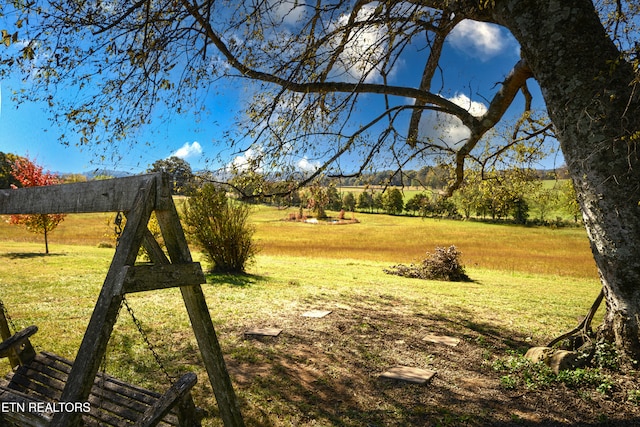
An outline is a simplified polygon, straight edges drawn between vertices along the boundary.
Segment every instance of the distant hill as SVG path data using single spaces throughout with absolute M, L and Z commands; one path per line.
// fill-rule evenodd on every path
M 114 170 L 102 169 L 96 169 L 92 171 L 76 172 L 63 172 L 57 171 L 51 172 L 60 177 L 64 178 L 75 175 L 79 176 L 83 176 L 87 178 L 87 180 L 92 180 L 99 176 L 108 177 L 118 178 L 125 177 L 135 175 L 135 174 L 128 172 Z
M 110 176 L 116 178 L 124 177 L 134 175 L 134 174 L 127 172 L 114 170 L 102 169 L 96 169 L 96 170 L 89 172 L 82 173 L 89 179 L 93 179 L 98 176 Z

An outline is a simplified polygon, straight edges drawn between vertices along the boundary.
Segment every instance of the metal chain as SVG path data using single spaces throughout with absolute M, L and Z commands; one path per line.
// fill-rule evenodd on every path
M 122 225 L 124 217 L 123 216 L 123 212 L 119 211 L 116 216 L 114 220 L 114 233 L 116 237 L 116 247 L 118 246 L 123 230 Z
M 127 310 L 130 314 L 136 327 L 143 338 L 147 346 L 153 355 L 157 363 L 164 374 L 169 381 L 173 386 L 174 382 L 174 378 L 168 372 L 166 368 L 163 364 L 160 357 L 152 344 L 149 339 L 147 334 L 145 333 L 141 323 L 137 318 L 134 313 L 132 309 L 129 305 L 126 297 L 123 297 L 123 303 Z
M 17 332 L 18 329 L 10 316 L 3 302 L 3 301 L 0 300 L 0 309 L 4 315 L 5 318 L 10 327 L 11 331 L 9 332 L 13 333 Z
M 166 377 L 173 386 L 174 382 L 174 378 L 169 373 L 163 364 L 159 355 L 152 344 L 144 330 L 141 323 L 134 314 L 133 310 L 128 303 L 127 299 L 123 295 L 122 303 L 130 314 L 135 325 L 160 368 Z M 122 224 L 124 217 L 122 212 L 118 212 L 114 221 L 114 233 L 116 237 L 116 247 L 118 246 L 123 230 Z

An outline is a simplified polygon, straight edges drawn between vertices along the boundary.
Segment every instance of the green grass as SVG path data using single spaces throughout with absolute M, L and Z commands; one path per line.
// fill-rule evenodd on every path
M 257 207 L 252 217 L 261 251 L 245 276 L 209 276 L 204 291 L 248 426 L 299 426 L 426 425 L 430 423 L 484 425 L 511 420 L 513 401 L 499 385 L 503 374 L 492 368 L 496 360 L 510 352 L 522 353 L 528 346 L 542 344 L 574 326 L 590 306 L 600 287 L 583 230 L 557 230 L 377 215 L 356 214 L 359 224 L 338 226 L 305 224 L 283 221 L 288 211 Z M 41 331 L 32 339 L 38 350 L 52 351 L 71 359 L 75 356 L 114 251 L 97 247 L 98 242 L 110 239 L 109 215 L 71 215 L 51 236 L 51 256 L 44 256 L 41 238 L 0 223 L 0 295 L 18 328 L 37 323 Z M 178 289 L 129 295 L 129 301 L 170 375 L 194 370 L 200 378 L 194 392 L 197 404 L 212 412 L 204 426 L 220 426 L 215 403 Z M 126 311 L 122 310 L 110 342 L 106 371 L 122 379 L 158 391 L 169 386 Z M 415 261 L 436 246 L 455 244 L 462 251 L 471 283 L 454 283 L 408 279 L 385 274 L 382 270 L 394 263 Z M 433 388 L 398 387 L 378 382 L 377 373 L 397 364 L 438 369 Z M 426 345 L 420 338 L 426 331 L 461 337 L 461 348 L 456 350 Z M 245 340 L 242 331 L 254 327 L 279 327 L 284 331 L 277 339 Z M 496 409 L 486 412 L 486 396 L 465 387 L 470 376 L 490 385 Z M 300 317 L 304 311 L 320 308 L 334 311 L 327 319 L 313 320 Z M 635 387 L 623 396 L 625 404 L 637 409 Z M 548 401 L 528 396 L 533 408 L 548 407 Z M 606 416 L 624 416 L 617 409 Z
M 431 353 L 400 351 L 385 344 L 383 337 L 410 342 L 432 326 L 446 322 L 446 331 L 496 351 L 503 345 L 522 347 L 526 341 L 533 343 L 544 342 L 574 325 L 577 317 L 585 312 L 599 288 L 598 280 L 469 268 L 472 283 L 452 283 L 406 279 L 382 273 L 388 262 L 350 258 L 319 258 L 265 254 L 259 256 L 247 276 L 212 276 L 204 289 L 216 328 L 247 417 L 253 420 L 249 425 L 287 425 L 291 422 L 307 425 L 302 410 L 309 410 L 330 425 L 353 425 L 344 418 L 339 422 L 313 408 L 313 398 L 306 409 L 296 404 L 297 387 L 333 389 L 340 379 L 357 372 L 366 379 L 366 372 L 377 372 L 394 363 L 410 363 L 426 367 L 443 359 Z M 114 250 L 84 246 L 58 245 L 53 255 L 41 256 L 39 243 L 0 242 L 0 295 L 18 328 L 37 323 L 41 330 L 33 340 L 37 347 L 71 358 L 75 355 Z M 187 370 L 195 371 L 200 379 L 196 391 L 196 401 L 211 410 L 215 405 L 177 289 L 129 296 L 130 303 L 170 373 L 174 375 Z M 123 309 L 112 337 L 108 354 L 107 371 L 127 381 L 154 389 L 162 389 L 168 385 L 127 313 Z M 242 331 L 255 326 L 271 326 L 286 329 L 279 342 L 273 343 L 242 339 Z M 302 321 L 299 314 L 316 307 L 335 311 L 329 322 Z M 327 359 L 308 352 L 320 344 Z M 385 423 L 405 416 L 387 414 L 381 418 Z M 371 404 L 380 397 L 372 389 Z M 204 425 L 219 425 L 215 418 Z M 300 375 L 285 380 L 282 375 Z

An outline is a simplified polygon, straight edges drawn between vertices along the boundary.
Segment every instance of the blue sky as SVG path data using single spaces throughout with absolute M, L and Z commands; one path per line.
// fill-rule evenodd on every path
M 224 126 L 232 121 L 237 108 L 235 97 L 218 98 L 210 99 L 207 103 L 211 111 L 210 120 L 197 122 L 187 115 L 174 115 L 170 121 L 152 123 L 139 134 L 130 136 L 128 143 L 123 145 L 119 151 L 123 156 L 123 160 L 100 159 L 92 149 L 75 147 L 73 139 L 68 146 L 58 142 L 58 137 L 62 134 L 69 136 L 69 132 L 57 126 L 50 119 L 44 105 L 23 103 L 17 108 L 11 99 L 10 91 L 21 86 L 21 82 L 9 81 L 0 83 L 2 91 L 0 117 L 0 151 L 7 152 L 30 157 L 48 170 L 64 173 L 77 172 L 89 172 L 98 169 L 115 169 L 133 173 L 144 172 L 153 161 L 175 155 L 188 161 L 194 170 L 207 167 L 207 155 L 213 155 L 215 141 L 220 138 L 224 130 Z
M 14 80 L 0 82 L 1 93 L 0 116 L 0 151 L 29 156 L 48 170 L 64 173 L 75 172 L 88 172 L 98 169 L 115 169 L 133 173 L 143 172 L 156 160 L 176 155 L 188 161 L 194 170 L 220 167 L 209 161 L 219 152 L 225 149 L 223 135 L 242 111 L 244 91 L 239 87 L 228 86 L 224 91 L 211 90 L 206 102 L 210 112 L 197 122 L 189 115 L 175 115 L 167 122 L 153 122 L 137 135 L 131 135 L 129 142 L 118 151 L 125 157 L 117 163 L 109 158 L 102 160 L 89 149 L 78 149 L 71 140 L 69 146 L 61 145 L 58 141 L 59 134 L 69 134 L 48 120 L 46 109 L 42 105 L 22 103 L 17 109 L 11 100 L 11 91 L 20 89 L 22 83 Z M 444 52 L 442 66 L 445 72 L 444 82 L 434 82 L 433 91 L 438 90 L 442 84 L 442 94 L 481 114 L 497 88 L 496 84 L 504 78 L 519 58 L 518 44 L 505 29 L 490 24 L 464 21 L 454 31 Z M 415 56 L 399 63 L 395 78 L 401 82 L 418 81 L 424 62 L 424 57 Z M 535 106 L 542 108 L 542 99 L 534 82 L 529 82 L 535 97 Z M 453 121 L 445 124 L 454 135 L 464 131 Z M 522 105 L 519 101 L 512 109 L 512 114 L 520 114 Z M 554 165 L 552 160 L 543 166 Z M 562 162 L 555 158 L 555 166 Z

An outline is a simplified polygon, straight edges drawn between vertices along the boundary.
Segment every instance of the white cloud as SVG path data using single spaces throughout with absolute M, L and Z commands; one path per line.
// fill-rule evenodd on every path
M 256 170 L 256 165 L 258 164 L 262 154 L 261 150 L 257 149 L 249 148 L 241 155 L 236 156 L 231 162 L 227 165 L 226 170 L 230 172 L 244 172 L 252 170 L 256 172 L 262 172 L 262 168 L 258 167 Z
M 502 53 L 507 49 L 511 47 L 513 42 L 511 37 L 507 34 L 497 25 L 465 19 L 460 22 L 452 31 L 448 39 L 453 47 L 466 53 L 473 57 L 487 60 Z
M 241 154 L 235 157 L 226 165 L 225 170 L 229 173 L 245 173 L 250 171 L 252 172 L 261 173 L 265 172 L 264 168 L 260 165 L 263 163 L 263 151 L 259 148 L 250 148 Z M 306 156 L 296 162 L 295 165 L 298 171 L 303 173 L 310 172 L 314 172 L 321 166 L 320 162 L 314 161 L 310 161 Z M 285 164 L 287 159 L 291 160 L 293 158 L 285 153 L 285 157 L 281 159 Z
M 466 140 L 470 135 L 470 130 L 457 117 L 447 114 L 437 113 L 424 114 L 420 122 L 419 129 L 419 135 L 423 138 L 434 140 L 432 143 L 454 149 Z M 474 116 L 481 116 L 487 111 L 487 107 L 483 104 L 472 100 L 464 94 L 457 94 L 448 100 L 467 110 Z
M 191 143 L 187 142 L 180 148 L 171 154 L 171 156 L 180 157 L 178 158 L 184 159 L 198 157 L 202 154 L 202 148 L 200 144 L 196 141 Z
M 297 166 L 300 171 L 305 172 L 314 172 L 320 167 L 320 163 L 318 162 L 310 162 L 305 156 L 304 158 L 299 161 L 298 160 Z
M 470 98 L 463 94 L 457 94 L 448 100 L 452 102 L 468 111 L 473 115 L 477 117 L 481 116 L 487 112 L 487 108 L 484 104 L 480 102 L 472 101 Z
M 365 76 L 365 82 L 369 83 L 380 80 L 381 76 L 378 66 L 386 52 L 387 46 L 384 40 L 388 31 L 384 25 L 371 24 L 363 26 L 353 33 L 345 45 L 340 57 L 341 69 L 335 70 L 344 80 L 344 73 L 351 77 L 354 81 L 359 81 Z M 366 5 L 359 10 L 356 20 L 360 22 L 365 22 L 375 13 L 376 5 Z M 337 28 L 343 27 L 348 25 L 349 15 L 341 15 L 338 21 L 328 30 L 333 31 Z M 338 36 L 334 43 L 335 47 L 342 42 L 343 32 L 337 32 Z

